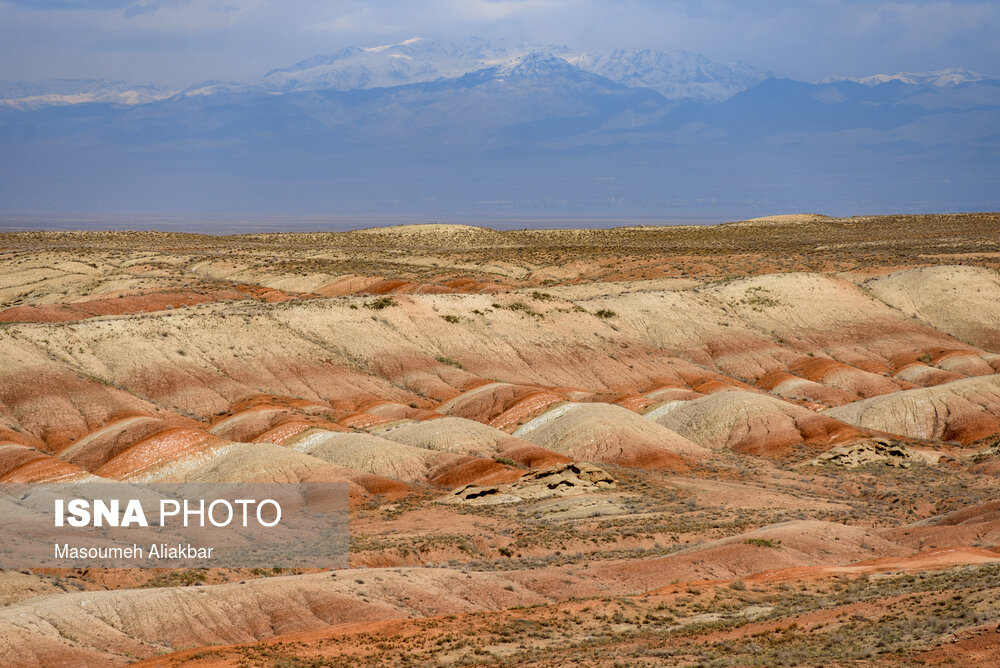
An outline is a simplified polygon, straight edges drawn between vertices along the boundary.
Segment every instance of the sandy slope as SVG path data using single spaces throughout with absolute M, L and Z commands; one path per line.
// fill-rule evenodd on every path
M 1000 353 L 1000 274 L 993 270 L 970 266 L 935 266 L 903 271 L 868 281 L 865 286 L 880 299 L 892 306 L 962 340 L 996 353 Z
M 89 592 L 42 597 L 0 609 L 0 654 L 23 666 L 121 663 L 124 658 L 149 656 L 165 645 L 175 647 L 251 641 L 340 623 L 419 616 L 439 616 L 474 610 L 495 609 L 599 593 L 644 591 L 661 587 L 678 578 L 693 580 L 747 576 L 766 569 L 845 564 L 892 554 L 895 545 L 864 529 L 821 522 L 789 522 L 722 540 L 660 559 L 592 564 L 573 573 L 557 568 L 526 572 L 466 573 L 445 569 L 357 569 L 353 571 L 261 579 L 243 583 L 191 588 Z M 748 539 L 771 542 L 774 548 L 748 543 Z M 575 581 L 572 590 L 566 587 L 568 577 Z
M 517 475 L 492 459 L 458 454 L 408 445 L 370 434 L 360 433 L 341 433 L 312 429 L 286 441 L 283 446 L 341 466 L 365 471 L 375 475 L 411 483 L 426 483 L 446 487 L 452 487 L 468 484 L 492 484 L 508 481 Z
M 685 461 L 696 461 L 709 455 L 708 450 L 661 426 L 646 420 L 623 408 L 607 404 L 581 404 L 565 403 L 552 408 L 518 428 L 514 435 L 575 459 L 646 468 L 686 468 Z
M 879 430 L 914 438 L 960 442 L 966 444 L 997 434 L 1000 430 L 1000 376 L 995 375 L 960 380 L 928 388 L 916 389 L 861 401 L 825 411 L 825 415 L 862 427 Z
M 715 448 L 726 447 L 751 454 L 778 455 L 787 454 L 796 446 L 807 444 L 823 448 L 859 436 L 860 432 L 851 426 L 801 407 L 766 395 L 733 390 L 688 401 L 666 402 L 662 405 L 653 407 L 646 413 L 647 417 L 696 443 Z

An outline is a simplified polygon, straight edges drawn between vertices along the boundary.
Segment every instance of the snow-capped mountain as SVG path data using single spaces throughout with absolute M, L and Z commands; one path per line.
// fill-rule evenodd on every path
M 127 105 L 138 105 L 165 99 L 175 94 L 176 90 L 154 85 L 136 85 L 121 81 L 65 79 L 38 81 L 0 81 L 0 106 L 21 110 L 36 109 L 48 106 L 62 106 L 86 103 L 105 103 Z
M 532 49 L 512 49 L 475 38 L 459 42 L 441 42 L 417 37 L 396 44 L 370 47 L 350 47 L 332 54 L 313 57 L 288 67 L 271 71 L 260 80 L 259 85 L 271 90 L 284 92 L 321 89 L 350 90 L 387 87 L 432 81 L 441 78 L 452 78 L 495 65 L 527 52 Z
M 564 56 L 570 62 L 585 70 L 596 73 L 628 86 L 652 88 L 668 99 L 686 99 L 718 101 L 728 98 L 759 83 L 775 74 L 759 70 L 743 62 L 721 63 L 697 54 L 680 51 L 624 50 L 605 52 L 586 52 Z
M 910 85 L 929 86 L 955 86 L 965 83 L 985 80 L 990 77 L 959 67 L 955 67 L 925 72 L 899 72 L 895 74 L 877 74 L 861 78 L 837 77 L 830 77 L 821 83 L 839 81 L 853 81 L 870 87 L 895 81 Z
M 906 201 L 917 211 L 961 207 L 995 208 L 1000 118 L 1000 82 L 960 70 L 814 83 L 769 76 L 741 63 L 726 65 L 689 53 L 644 51 L 579 52 L 563 47 L 514 47 L 475 40 L 458 43 L 411 40 L 392 46 L 349 49 L 269 73 L 257 82 L 203 82 L 180 92 L 109 82 L 0 83 L 0 208 L 23 210 L 141 210 L 340 211 L 411 210 L 458 211 L 513 210 L 628 211 L 702 210 L 707 206 L 738 209 L 751 201 L 778 208 L 798 208 L 804 197 L 818 208 Z
M 396 44 L 367 47 L 349 47 L 331 54 L 321 55 L 270 72 L 255 82 L 203 82 L 179 91 L 153 85 L 134 85 L 119 81 L 59 79 L 36 82 L 0 82 L 0 108 L 23 110 L 88 103 L 101 103 L 135 106 L 163 100 L 175 95 L 186 97 L 264 93 L 272 95 L 318 91 L 347 91 L 386 88 L 455 79 L 478 72 L 523 69 L 528 57 L 550 69 L 556 60 L 628 87 L 650 89 L 670 101 L 721 102 L 779 75 L 758 69 L 744 62 L 724 63 L 684 51 L 618 49 L 607 51 L 578 51 L 565 46 L 510 44 L 474 38 L 458 41 L 440 41 L 416 37 Z M 946 88 L 989 79 L 962 67 L 919 73 L 878 74 L 861 78 L 831 77 L 818 83 L 854 82 L 871 88 L 891 81 L 913 86 Z
M 670 99 L 722 100 L 750 87 L 771 76 L 744 63 L 724 64 L 699 55 L 678 51 L 625 50 L 580 52 L 562 46 L 510 45 L 477 39 L 449 42 L 413 38 L 397 44 L 365 48 L 353 47 L 328 55 L 315 57 L 269 73 L 259 83 L 269 90 L 284 92 L 327 89 L 346 90 L 386 87 L 432 81 L 443 78 L 453 78 L 497 65 L 509 64 L 513 66 L 528 54 L 537 53 L 560 58 L 582 69 L 629 86 L 651 88 Z
M 372 47 L 351 47 L 326 55 L 320 55 L 271 72 L 254 82 L 203 82 L 179 92 L 185 97 L 246 92 L 256 90 L 277 94 L 322 90 L 341 91 L 394 87 L 454 78 L 495 67 L 520 68 L 525 57 L 536 53 L 558 59 L 626 86 L 652 89 L 670 100 L 721 101 L 774 75 L 741 62 L 726 64 L 688 52 L 619 49 L 611 51 L 577 51 L 564 46 L 513 45 L 474 38 L 454 42 L 433 40 L 416 37 L 399 43 Z M 137 86 L 118 81 L 88 80 L 51 80 L 40 82 L 0 82 L 0 105 L 16 109 L 95 102 L 136 105 L 168 98 L 179 91 L 155 86 Z

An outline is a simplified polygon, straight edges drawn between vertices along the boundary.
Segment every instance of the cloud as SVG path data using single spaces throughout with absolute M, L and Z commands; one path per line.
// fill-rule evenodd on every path
M 40 11 L 55 9 L 65 9 L 112 10 L 124 8 L 134 3 L 134 0 L 8 0 L 2 4 L 23 6 Z

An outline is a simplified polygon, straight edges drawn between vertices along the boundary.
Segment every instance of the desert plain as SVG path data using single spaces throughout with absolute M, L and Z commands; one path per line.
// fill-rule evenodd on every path
M 1000 665 L 1000 213 L 924 216 L 778 216 L 713 226 L 498 231 L 470 225 L 418 225 L 334 233 L 217 236 L 150 232 L 29 232 L 0 234 L 0 482 L 342 482 L 350 488 L 350 569 L 331 571 L 284 569 L 42 569 L 0 572 L 0 664 L 7 666 L 356 666 L 360 665 L 817 666 Z

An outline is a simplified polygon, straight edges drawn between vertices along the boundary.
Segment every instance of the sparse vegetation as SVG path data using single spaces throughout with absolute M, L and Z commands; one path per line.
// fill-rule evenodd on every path
M 203 569 L 187 569 L 183 570 L 173 571 L 153 578 L 147 581 L 143 586 L 149 588 L 184 586 L 190 586 L 198 584 L 203 584 L 207 578 L 207 572 Z
M 365 303 L 365 307 L 372 310 L 381 310 L 390 307 L 397 306 L 398 302 L 391 296 L 383 296 Z
M 521 469 L 529 468 L 524 465 L 508 457 L 504 457 L 498 456 L 499 457 L 494 457 L 494 461 L 509 467 Z
M 781 545 L 781 540 L 764 539 L 756 538 L 748 538 L 743 542 L 746 544 L 764 548 L 776 549 L 780 549 Z
M 499 310 L 508 310 L 516 312 L 520 312 L 535 317 L 545 317 L 540 313 L 535 311 L 523 302 L 518 301 L 508 304 L 493 303 L 492 308 Z
M 770 289 L 759 286 L 754 286 L 746 289 L 743 297 L 735 304 L 749 306 L 756 311 L 762 311 L 767 308 L 777 307 L 783 304 L 780 300 L 774 297 L 773 293 Z
M 462 364 L 456 360 L 450 357 L 442 355 L 435 356 L 435 358 L 438 362 L 450 366 L 461 369 L 464 368 Z

